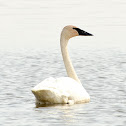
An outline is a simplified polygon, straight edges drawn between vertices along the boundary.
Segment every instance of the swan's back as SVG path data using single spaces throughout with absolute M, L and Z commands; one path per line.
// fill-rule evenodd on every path
M 33 88 L 32 91 L 34 94 L 37 100 L 36 101 L 37 103 L 44 104 L 54 104 L 58 103 L 63 104 L 72 103 L 76 103 L 89 102 L 90 98 L 88 94 L 81 84 L 80 84 L 76 81 L 73 79 L 68 77 L 64 77 L 58 78 L 57 79 L 50 77 L 52 78 L 48 78 L 43 81 Z

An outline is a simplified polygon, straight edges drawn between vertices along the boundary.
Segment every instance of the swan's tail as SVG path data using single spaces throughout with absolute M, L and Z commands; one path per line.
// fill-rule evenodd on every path
M 36 103 L 41 104 L 53 104 L 64 103 L 64 104 L 68 103 L 68 94 L 64 93 L 62 93 L 58 91 L 57 90 L 52 88 L 53 89 L 46 88 L 48 89 L 44 88 L 46 89 L 42 89 L 38 90 L 32 89 L 32 93 L 35 95 L 36 99 Z

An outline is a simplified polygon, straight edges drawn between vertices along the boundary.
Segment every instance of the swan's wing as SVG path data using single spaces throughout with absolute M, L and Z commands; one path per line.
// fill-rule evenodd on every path
M 63 89 L 62 89 L 60 85 L 61 85 L 61 81 L 59 81 L 56 79 L 51 77 L 49 78 L 48 78 L 43 81 L 37 85 L 32 89 L 32 91 L 35 96 L 37 100 L 38 101 L 46 103 L 67 103 L 68 101 L 69 94 Z

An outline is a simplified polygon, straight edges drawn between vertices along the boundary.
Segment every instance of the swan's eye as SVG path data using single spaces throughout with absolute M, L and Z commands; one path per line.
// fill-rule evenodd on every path
M 93 35 L 85 31 L 78 28 L 72 28 L 75 29 L 78 33 L 80 35 L 89 36 L 93 36 Z

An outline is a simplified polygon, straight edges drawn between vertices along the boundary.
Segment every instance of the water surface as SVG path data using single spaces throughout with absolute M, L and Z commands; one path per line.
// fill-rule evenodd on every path
M 36 108 L 34 96 L 31 92 L 31 88 L 44 79 L 51 76 L 54 77 L 66 76 L 61 56 L 57 50 L 44 51 L 38 50 L 20 50 L 12 52 L 13 51 L 4 52 L 6 51 L 0 53 L 0 57 L 2 57 L 0 64 L 0 77 L 1 77 L 0 81 L 1 85 L 0 104 L 1 108 L 0 121 L 1 125 L 49 125 L 94 125 L 115 125 L 113 126 L 121 125 L 125 125 L 126 111 L 125 107 L 126 99 L 125 100 L 126 94 L 126 51 L 122 51 L 122 52 L 117 49 L 113 50 L 112 49 L 96 50 L 86 50 L 81 47 L 77 53 L 71 56 L 78 75 L 82 81 L 83 85 L 91 96 L 91 103 L 72 105 L 74 106 L 64 105 L 48 106 Z M 52 52 L 50 56 L 50 51 Z

